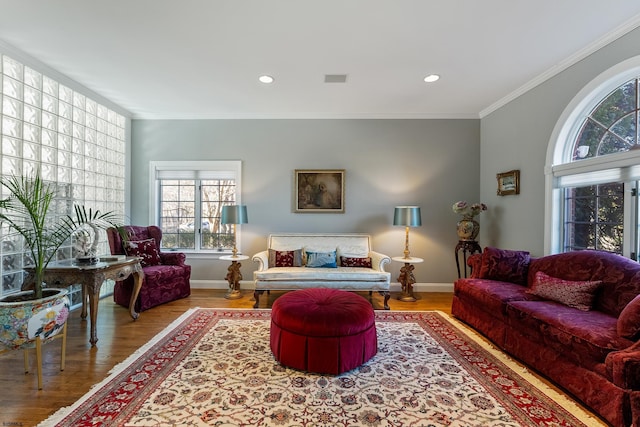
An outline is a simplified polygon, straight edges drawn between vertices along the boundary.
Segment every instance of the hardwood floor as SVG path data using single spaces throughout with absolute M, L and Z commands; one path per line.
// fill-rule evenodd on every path
M 89 343 L 89 323 L 80 319 L 80 310 L 73 310 L 68 321 L 68 335 L 65 370 L 60 372 L 60 340 L 56 340 L 43 346 L 43 390 L 37 390 L 37 382 L 35 352 L 30 350 L 30 372 L 25 375 L 23 367 L 23 351 L 8 352 L 0 355 L 0 426 L 33 426 L 47 418 L 60 408 L 71 405 L 89 390 L 92 386 L 105 378 L 113 367 L 125 359 L 188 309 L 195 307 L 234 308 L 252 308 L 252 294 L 245 290 L 241 299 L 229 300 L 224 298 L 225 290 L 215 290 L 193 289 L 190 297 L 142 312 L 138 320 L 132 321 L 126 309 L 113 303 L 111 296 L 102 300 L 99 305 L 97 346 L 92 348 Z M 439 310 L 450 314 L 452 293 L 417 293 L 418 301 L 411 303 L 398 301 L 393 293 L 389 303 L 392 311 Z M 261 297 L 260 306 L 267 309 L 281 293 L 275 291 L 269 296 L 265 294 Z M 372 300 L 375 309 L 381 309 L 383 301 L 380 295 L 374 294 Z

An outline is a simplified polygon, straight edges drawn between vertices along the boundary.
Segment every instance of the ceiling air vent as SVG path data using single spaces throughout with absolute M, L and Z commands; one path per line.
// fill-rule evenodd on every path
M 326 74 L 324 80 L 325 83 L 346 83 L 347 78 L 347 74 Z

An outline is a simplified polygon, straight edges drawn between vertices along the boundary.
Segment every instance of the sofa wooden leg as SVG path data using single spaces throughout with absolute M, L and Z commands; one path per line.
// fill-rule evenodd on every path
M 259 307 L 259 302 L 260 294 L 261 296 L 264 292 L 264 290 L 255 290 L 254 293 L 255 304 L 253 306 L 254 310 L 255 309 Z
M 378 292 L 382 295 L 384 295 L 384 309 L 386 310 L 390 310 L 390 308 L 388 304 L 388 302 L 390 298 L 390 292 L 388 291 L 380 291 Z

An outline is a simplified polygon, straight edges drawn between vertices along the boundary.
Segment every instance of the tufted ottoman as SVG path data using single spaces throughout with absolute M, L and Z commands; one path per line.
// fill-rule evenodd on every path
M 377 353 L 377 340 L 374 311 L 369 301 L 354 293 L 334 289 L 313 288 L 289 292 L 276 299 L 272 306 L 270 334 L 270 346 L 275 357 L 282 365 L 305 371 L 327 374 L 339 374 L 353 369 L 366 362 Z

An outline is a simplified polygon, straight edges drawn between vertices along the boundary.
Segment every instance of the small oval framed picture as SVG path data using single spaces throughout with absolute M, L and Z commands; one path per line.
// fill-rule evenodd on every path
M 510 195 L 515 195 L 520 193 L 520 170 L 512 170 L 507 172 L 497 174 L 497 180 L 498 186 L 497 191 L 497 195 L 501 196 Z

